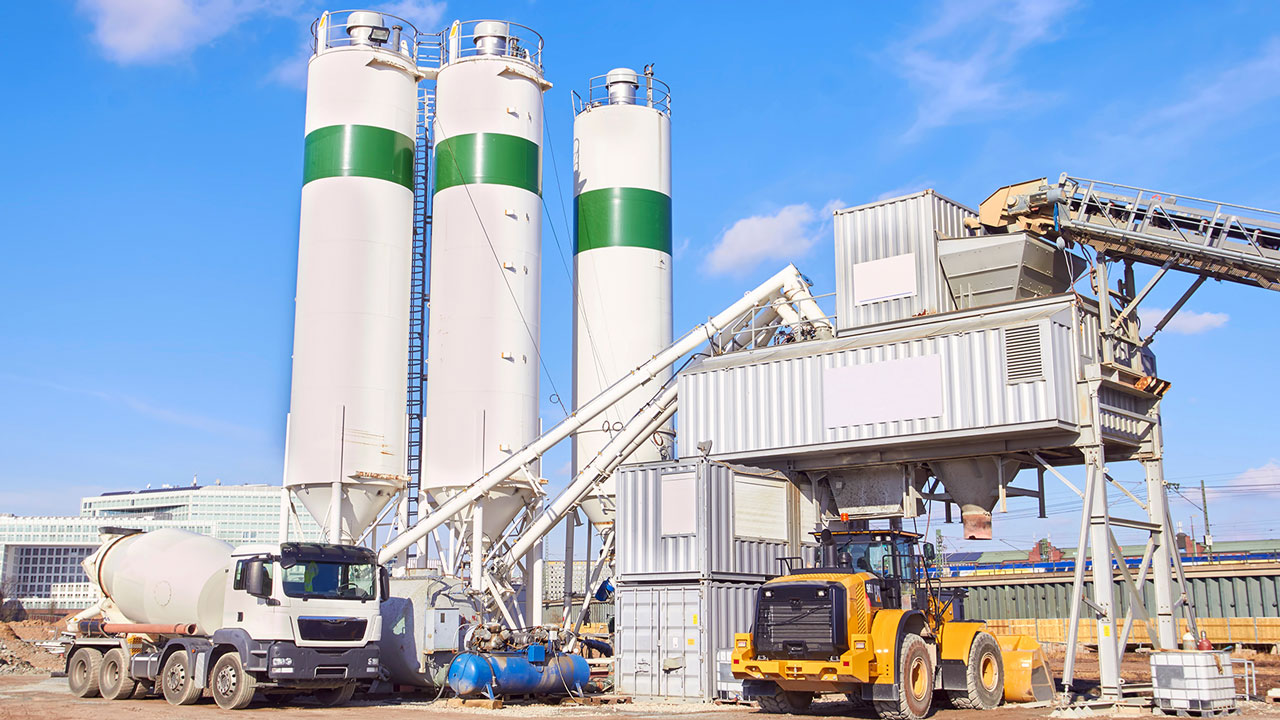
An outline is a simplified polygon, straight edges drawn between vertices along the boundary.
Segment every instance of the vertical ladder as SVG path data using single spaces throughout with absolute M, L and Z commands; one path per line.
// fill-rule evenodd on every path
M 421 478 L 426 370 L 426 344 L 428 263 L 431 223 L 431 188 L 429 166 L 432 143 L 430 128 L 434 98 L 431 88 L 419 88 L 414 160 L 413 228 L 410 299 L 406 414 L 407 418 L 406 473 L 410 478 L 407 490 L 408 526 L 416 522 L 419 514 L 419 491 Z

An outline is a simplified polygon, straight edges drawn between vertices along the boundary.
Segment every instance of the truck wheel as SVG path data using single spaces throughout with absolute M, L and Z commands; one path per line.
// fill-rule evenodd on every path
M 333 707 L 343 705 L 350 701 L 354 695 L 357 685 L 355 682 L 350 682 L 337 687 L 317 689 L 312 693 L 315 700 L 321 705 L 327 707 Z
M 186 650 L 177 650 L 170 655 L 163 665 L 160 681 L 162 694 L 169 703 L 176 706 L 189 705 L 198 701 L 202 693 L 195 681 L 190 655 Z
M 965 690 L 950 690 L 946 692 L 954 707 L 961 709 L 989 710 L 997 707 L 1002 700 L 1004 685 L 1002 655 L 998 642 L 990 633 L 980 632 L 974 636 L 969 653 L 966 674 L 967 686 Z
M 137 681 L 130 677 L 128 657 L 122 649 L 114 648 L 107 652 L 103 658 L 100 667 L 98 684 L 102 698 L 110 700 L 118 700 L 131 699 L 138 685 Z
M 933 668 L 927 646 L 919 635 L 909 633 L 903 637 L 897 676 L 894 686 L 896 700 L 873 700 L 877 714 L 884 720 L 920 720 L 927 715 L 931 707 L 934 688 Z
M 71 659 L 68 671 L 68 685 L 73 695 L 82 698 L 90 698 L 99 696 L 100 692 L 99 683 L 99 676 L 103 655 L 100 651 L 94 648 L 83 647 L 75 651 Z
M 253 675 L 245 671 L 239 654 L 233 651 L 221 656 L 214 665 L 210 682 L 211 693 L 220 708 L 228 710 L 236 710 L 246 708 L 253 699 L 257 681 Z
M 802 713 L 809 708 L 814 698 L 812 693 L 797 691 L 786 691 L 779 688 L 773 696 L 759 696 L 755 698 L 761 710 L 770 713 L 779 714 Z

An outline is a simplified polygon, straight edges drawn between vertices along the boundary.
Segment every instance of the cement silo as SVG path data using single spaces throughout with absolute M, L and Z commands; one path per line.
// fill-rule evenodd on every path
M 541 158 L 544 79 L 541 64 L 541 39 L 534 31 L 506 21 L 457 22 L 446 32 L 444 52 L 436 80 L 435 149 L 428 344 L 428 369 L 422 486 L 440 504 L 539 435 L 538 409 L 541 234 Z M 485 538 L 494 539 L 534 495 L 530 483 L 514 480 L 499 487 L 477 505 Z M 469 510 L 452 525 L 456 534 L 473 514 Z
M 591 80 L 586 100 L 582 102 L 574 122 L 575 218 L 573 398 L 575 406 L 589 399 L 672 342 L 672 267 L 670 101 L 668 89 L 647 71 L 642 75 L 624 67 Z M 596 456 L 619 426 L 630 418 L 653 393 L 647 389 L 631 395 L 574 436 L 573 463 L 575 474 Z M 610 478 L 583 506 L 589 518 L 597 526 L 613 521 L 614 480 Z M 633 454 L 628 462 L 660 461 L 670 448 L 670 432 L 660 432 Z
M 314 53 L 309 63 L 291 396 L 287 435 L 284 481 L 334 541 L 357 539 L 405 483 L 405 417 L 413 196 L 413 159 L 419 73 L 413 55 L 417 30 L 405 21 L 374 11 L 327 12 L 315 25 Z

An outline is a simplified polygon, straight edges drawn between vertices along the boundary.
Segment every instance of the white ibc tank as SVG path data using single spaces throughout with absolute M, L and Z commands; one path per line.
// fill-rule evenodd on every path
M 430 276 L 429 363 L 421 486 L 440 504 L 538 436 L 539 339 L 542 204 L 541 195 L 542 92 L 549 86 L 541 76 L 540 38 L 530 30 L 505 21 L 456 22 L 449 32 L 448 56 L 436 79 L 434 186 Z M 482 500 L 484 535 L 492 539 L 508 525 L 532 495 L 528 486 L 513 482 L 498 487 Z
M 149 624 L 196 624 L 198 634 L 210 634 L 221 627 L 232 545 L 214 538 L 178 529 L 160 529 L 154 531 L 111 538 L 82 562 L 85 571 L 102 596 L 113 603 L 122 617 L 106 617 L 112 621 Z
M 406 399 L 413 215 L 414 159 L 418 78 L 411 48 L 415 32 L 407 22 L 376 12 L 327 13 L 317 25 L 316 53 L 309 62 L 291 396 L 284 481 L 335 543 L 357 539 L 404 484 L 406 469 Z M 340 522 L 333 509 L 340 505 Z
M 588 101 L 574 120 L 575 173 L 574 352 L 573 397 L 576 408 L 672 343 L 671 169 L 669 97 L 666 86 L 648 74 L 643 76 L 621 67 L 591 82 Z M 573 436 L 573 467 L 575 475 L 599 453 L 619 425 L 627 421 L 653 395 L 652 389 L 632 393 Z M 582 505 L 590 521 L 597 526 L 612 523 L 614 516 L 614 478 L 610 478 Z M 661 461 L 670 449 L 668 427 L 634 452 L 628 462 Z M 668 369 L 658 378 L 665 381 L 670 374 Z

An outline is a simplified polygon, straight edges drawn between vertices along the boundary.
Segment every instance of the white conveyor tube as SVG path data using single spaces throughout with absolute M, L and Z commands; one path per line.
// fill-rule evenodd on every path
M 654 380 L 658 373 L 701 345 L 708 339 L 765 299 L 779 292 L 789 300 L 810 298 L 807 284 L 795 265 L 789 265 L 774 276 L 703 324 L 695 328 L 576 410 L 561 422 L 472 483 L 406 531 L 389 540 L 379 553 L 379 563 L 389 562 L 398 554 L 453 516 L 484 496 L 487 492 L 530 463 L 634 390 Z

